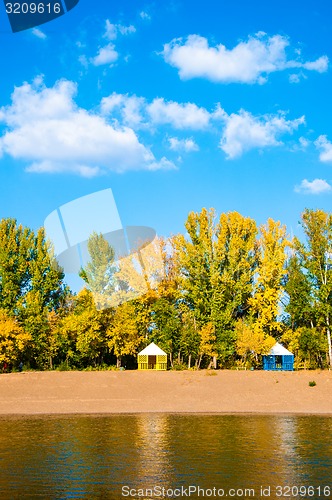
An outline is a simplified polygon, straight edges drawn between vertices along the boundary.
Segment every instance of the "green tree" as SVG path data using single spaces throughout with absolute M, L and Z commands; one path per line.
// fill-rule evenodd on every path
M 49 331 L 47 316 L 49 311 L 59 308 L 68 294 L 68 290 L 63 281 L 64 275 L 53 257 L 48 243 L 45 238 L 44 228 L 40 228 L 37 232 L 17 224 L 14 219 L 3 219 L 0 223 L 0 307 L 6 310 L 10 314 L 14 314 L 26 332 L 31 334 L 32 340 L 29 347 L 28 360 L 32 366 L 43 367 L 47 361 L 44 355 Z
M 0 223 L 0 307 L 12 312 L 17 312 L 17 306 L 20 302 L 26 290 L 30 290 L 31 275 L 29 266 L 33 258 L 34 241 L 34 236 L 32 231 L 20 225 L 18 226 L 14 219 L 3 219 Z
M 297 368 L 311 369 L 324 368 L 326 364 L 324 359 L 326 355 L 326 343 L 325 334 L 322 328 L 310 327 L 303 326 L 293 330 L 289 329 L 285 331 L 282 337 L 282 341 L 286 344 L 287 348 L 294 354 L 294 367 Z
M 92 292 L 97 309 L 101 309 L 110 307 L 115 288 L 114 275 L 116 268 L 114 261 L 115 254 L 114 250 L 102 234 L 98 234 L 93 232 L 88 241 L 88 249 L 90 256 L 90 260 L 87 264 L 84 269 L 81 269 L 80 275 L 88 285 L 90 291 Z
M 234 355 L 235 349 L 234 325 L 237 318 L 248 314 L 249 304 L 256 264 L 256 246 L 255 239 L 257 232 L 256 224 L 252 219 L 244 217 L 236 212 L 221 215 L 216 224 L 214 210 L 202 209 L 201 213 L 190 213 L 185 225 L 189 238 L 179 235 L 176 241 L 176 246 L 178 253 L 178 268 L 181 279 L 182 296 L 194 313 L 197 324 L 199 330 L 209 323 L 213 324 L 215 339 L 214 352 L 218 353 L 219 359 L 224 363 Z
M 305 326 L 310 327 L 314 327 L 315 317 L 315 311 L 310 277 L 301 264 L 300 256 L 296 253 L 293 253 L 289 259 L 287 265 L 287 273 L 285 277 L 285 286 L 284 286 L 288 299 L 285 306 L 285 311 L 290 317 L 291 328 L 294 330 L 297 328 Z
M 235 322 L 240 318 L 245 318 L 249 313 L 255 272 L 257 265 L 257 227 L 255 221 L 248 217 L 244 217 L 235 211 L 227 214 L 222 214 L 216 227 L 216 236 L 212 279 L 213 289 L 211 318 L 215 329 L 220 358 L 226 360 L 234 354 L 236 336 L 234 332 Z
M 196 320 L 194 315 L 192 311 L 186 306 L 182 305 L 181 310 L 181 321 L 182 323 L 180 331 L 180 349 L 184 356 L 187 359 L 188 367 L 190 370 L 193 360 L 196 360 L 196 366 L 198 366 L 199 360 L 199 354 L 200 350 L 201 338 L 197 328 Z
M 174 358 L 177 354 L 179 363 L 180 361 L 180 348 L 181 322 L 178 311 L 173 302 L 164 297 L 159 297 L 150 305 L 151 317 L 151 329 L 149 335 L 149 340 L 153 341 L 166 352 L 170 355 L 170 360 L 172 367 L 173 365 Z
M 302 215 L 302 225 L 306 238 L 306 242 L 302 243 L 295 237 L 294 244 L 302 270 L 307 277 L 311 290 L 311 302 L 314 308 L 316 324 L 325 330 L 329 363 L 332 368 L 331 322 L 332 308 L 332 215 L 320 210 L 312 210 L 306 209 Z M 291 301 L 295 293 L 290 292 Z
M 183 296 L 191 306 L 199 326 L 203 325 L 211 316 L 212 291 L 211 274 L 213 263 L 213 241 L 215 233 L 214 223 L 215 213 L 213 209 L 208 210 L 203 208 L 201 213 L 190 213 L 185 224 L 189 239 L 182 235 L 178 236 L 176 242 L 178 253 L 179 272 L 181 273 L 181 284 Z

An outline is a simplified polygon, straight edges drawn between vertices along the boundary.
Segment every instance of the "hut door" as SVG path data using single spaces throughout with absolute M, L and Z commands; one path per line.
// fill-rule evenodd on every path
M 155 369 L 156 365 L 156 355 L 149 355 L 148 357 L 149 359 L 149 363 L 148 361 L 149 365 L 148 368 L 151 369 Z
M 276 355 L 275 358 L 275 365 L 276 369 L 282 369 L 282 356 L 280 355 Z

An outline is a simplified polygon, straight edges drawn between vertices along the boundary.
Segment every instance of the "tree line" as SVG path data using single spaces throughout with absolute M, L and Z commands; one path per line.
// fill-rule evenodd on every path
M 271 219 L 259 227 L 253 219 L 234 212 L 224 213 L 217 217 L 215 210 L 203 208 L 200 213 L 190 212 L 185 223 L 186 235 L 179 234 L 166 239 L 159 238 L 154 244 L 159 256 L 158 265 L 153 255 L 146 259 L 143 277 L 134 261 L 135 257 L 122 260 L 121 269 L 115 259 L 113 250 L 102 235 L 92 234 L 88 243 L 91 261 L 80 273 L 87 286 L 76 295 L 66 285 L 63 271 L 52 255 L 42 227 L 37 232 L 18 224 L 12 218 L 0 221 L 0 368 L 15 369 L 21 364 L 30 369 L 75 369 L 117 367 L 135 368 L 137 352 L 153 341 L 169 354 L 170 363 L 173 368 L 234 367 L 260 367 L 262 358 L 278 340 L 295 355 L 295 368 L 332 368 L 331 330 L 332 296 L 332 215 L 321 210 L 306 209 L 301 216 L 303 239 L 288 237 L 285 225 Z M 147 274 L 155 278 L 152 287 L 147 279 Z

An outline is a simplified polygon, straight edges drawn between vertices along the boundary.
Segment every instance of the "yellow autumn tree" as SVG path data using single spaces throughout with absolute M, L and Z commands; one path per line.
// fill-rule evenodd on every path
M 266 335 L 262 329 L 253 327 L 242 320 L 238 320 L 235 326 L 237 353 L 242 358 L 243 364 L 247 366 L 247 364 L 251 365 L 253 361 L 258 364 L 258 356 L 263 355 L 268 353 L 275 343 L 275 339 L 271 335 Z
M 253 297 L 249 301 L 251 307 L 253 319 L 252 327 L 256 336 L 263 335 L 264 340 L 269 335 L 277 335 L 281 333 L 282 329 L 282 325 L 277 319 L 280 312 L 280 302 L 284 292 L 283 281 L 286 273 L 285 269 L 286 255 L 285 249 L 289 244 L 286 238 L 286 228 L 278 221 L 272 219 L 268 219 L 267 223 L 260 228 L 259 251 L 258 265 Z
M 0 310 L 0 364 L 8 363 L 13 364 L 19 360 L 28 344 L 32 338 L 31 334 L 25 332 L 15 319 L 9 316 L 4 310 Z
M 213 364 L 212 358 L 216 358 L 217 354 L 216 349 L 216 341 L 215 328 L 212 322 L 207 322 L 199 331 L 199 335 L 200 341 L 199 350 L 198 369 L 200 366 L 203 356 L 207 356 L 211 358 L 211 360 L 209 367 Z
M 102 361 L 103 355 L 107 348 L 106 343 L 105 331 L 102 320 L 102 312 L 96 309 L 94 298 L 94 294 L 85 288 L 76 296 L 73 311 L 63 318 L 60 325 L 60 331 L 59 342 L 65 348 L 67 364 L 71 361 L 78 365 L 82 365 L 92 364 L 94 367 Z
M 117 367 L 120 368 L 123 356 L 130 355 L 136 355 L 145 338 L 138 327 L 138 322 L 135 307 L 133 302 L 125 302 L 117 307 L 116 311 L 112 320 L 112 324 L 106 333 L 108 341 L 108 347 L 112 350 L 117 358 Z

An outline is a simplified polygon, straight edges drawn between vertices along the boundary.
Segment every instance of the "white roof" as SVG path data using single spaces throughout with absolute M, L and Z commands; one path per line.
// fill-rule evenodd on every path
M 272 348 L 269 353 L 269 355 L 277 355 L 288 356 L 292 355 L 293 357 L 293 354 L 280 344 L 277 342 Z
M 140 355 L 167 355 L 164 351 L 159 348 L 156 344 L 152 342 L 150 345 L 149 345 L 138 354 Z

